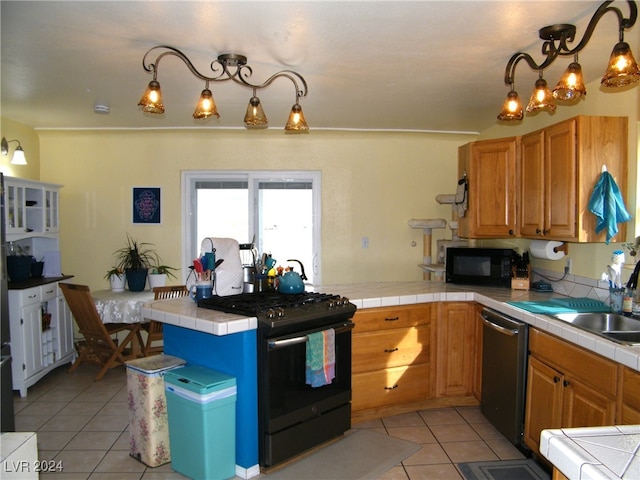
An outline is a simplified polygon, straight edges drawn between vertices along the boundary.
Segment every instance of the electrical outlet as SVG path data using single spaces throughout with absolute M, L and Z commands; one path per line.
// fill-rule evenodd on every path
M 361 242 L 361 248 L 366 249 L 369 247 L 369 238 L 367 237 L 362 237 Z
M 565 265 L 565 274 L 571 273 L 572 261 L 572 259 L 570 258 L 566 258 Z

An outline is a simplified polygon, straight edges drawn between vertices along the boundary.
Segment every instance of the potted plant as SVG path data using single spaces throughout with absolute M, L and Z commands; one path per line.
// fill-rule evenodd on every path
M 151 248 L 152 244 L 143 242 L 139 242 L 127 234 L 127 242 L 126 246 L 116 251 L 117 267 L 123 270 L 125 274 L 130 291 L 143 291 L 146 285 L 146 281 L 148 269 L 152 264 L 158 263 L 158 257 L 156 252 Z
M 110 284 L 111 290 L 115 292 L 120 292 L 124 291 L 126 282 L 126 278 L 123 270 L 117 266 L 113 266 L 106 274 L 104 278 L 109 280 Z
M 176 268 L 164 265 L 155 265 L 150 268 L 148 272 L 148 277 L 150 290 L 157 286 L 164 286 L 168 278 L 177 278 L 172 272 Z

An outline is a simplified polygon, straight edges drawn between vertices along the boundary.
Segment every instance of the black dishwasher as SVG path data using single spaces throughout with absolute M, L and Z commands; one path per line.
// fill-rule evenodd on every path
M 508 440 L 524 453 L 528 454 L 530 450 L 523 443 L 524 427 L 526 379 L 527 374 L 528 334 L 527 324 L 484 307 L 481 312 L 483 327 L 482 385 L 481 412 Z

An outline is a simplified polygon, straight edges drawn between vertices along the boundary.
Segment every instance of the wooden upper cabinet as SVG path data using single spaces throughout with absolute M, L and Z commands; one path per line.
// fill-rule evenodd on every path
M 576 205 L 575 201 L 576 189 L 576 122 L 572 120 L 523 136 L 521 140 L 521 153 L 518 203 L 520 207 L 519 228 L 520 236 L 530 238 L 541 238 L 574 239 L 576 235 Z
M 628 117 L 599 117 L 581 116 L 576 119 L 577 190 L 576 198 L 577 210 L 577 225 L 576 240 L 582 242 L 604 242 L 606 238 L 606 230 L 596 236 L 595 231 L 597 217 L 588 211 L 588 204 L 595 185 L 605 165 L 617 184 L 630 214 L 634 215 L 634 209 L 628 202 L 627 192 L 628 174 Z M 619 233 L 614 237 L 613 241 L 625 241 L 626 235 L 627 223 L 618 224 Z
M 595 185 L 605 166 L 616 182 L 627 203 L 628 159 L 628 121 L 626 117 L 610 117 L 578 116 L 523 136 L 475 142 L 459 147 L 459 176 L 466 172 L 469 180 L 469 200 L 467 213 L 459 222 L 459 235 L 468 238 L 502 238 L 515 236 L 575 242 L 605 242 L 607 232 L 595 233 L 597 217 L 587 209 Z M 626 237 L 626 223 L 618 224 L 619 231 L 613 241 L 623 241 Z
M 466 175 L 468 182 L 468 208 L 465 216 L 459 219 L 459 235 L 468 238 L 491 238 L 512 237 L 516 235 L 516 200 L 515 196 L 517 148 L 518 140 L 514 137 L 504 139 L 479 141 L 464 145 L 459 148 L 459 177 Z
M 521 137 L 521 161 L 518 202 L 521 207 L 519 211 L 519 228 L 521 236 L 528 237 L 535 237 L 544 234 L 545 226 L 545 212 L 546 200 L 545 189 L 544 142 L 544 136 L 541 130 Z
M 603 166 L 612 174 L 626 201 L 627 181 L 627 119 L 623 117 L 601 117 L 579 116 L 523 136 L 521 140 L 519 179 L 519 235 L 528 238 L 539 238 L 579 242 L 604 242 L 607 233 L 595 234 L 596 217 L 587 210 L 594 187 L 600 176 Z M 616 239 L 626 238 L 626 226 L 621 224 Z

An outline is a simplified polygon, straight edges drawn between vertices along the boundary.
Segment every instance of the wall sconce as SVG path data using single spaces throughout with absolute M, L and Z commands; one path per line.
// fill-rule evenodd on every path
M 298 99 L 307 95 L 308 89 L 305 79 L 299 74 L 290 70 L 282 70 L 272 75 L 261 84 L 253 84 L 248 81 L 253 72 L 251 67 L 247 64 L 247 57 L 237 54 L 221 54 L 209 64 L 214 76 L 209 77 L 199 72 L 187 56 L 179 50 L 170 46 L 155 46 L 146 52 L 142 60 L 144 70 L 153 74 L 153 78 L 140 100 L 138 104 L 144 112 L 155 114 L 164 114 L 160 85 L 157 79 L 159 61 L 165 56 L 170 55 L 175 56 L 182 60 L 193 75 L 205 82 L 205 87 L 202 91 L 194 112 L 193 117 L 197 119 L 204 119 L 212 116 L 219 117 L 216 104 L 209 86 L 210 83 L 230 80 L 242 86 L 252 89 L 254 95 L 250 98 L 244 119 L 245 127 L 250 128 L 265 128 L 269 125 L 260 100 L 257 96 L 257 91 L 267 87 L 277 78 L 287 78 L 292 82 L 295 88 L 295 102 L 291 110 L 285 129 L 285 133 L 308 133 L 309 129 Z M 151 63 L 148 58 L 152 51 L 157 53 L 155 60 Z
M 515 53 L 508 62 L 505 71 L 505 84 L 511 87 L 498 119 L 507 121 L 522 120 L 523 114 L 520 99 L 514 88 L 516 66 L 521 60 L 525 60 L 529 67 L 539 72 L 539 78 L 536 83 L 526 111 L 531 112 L 544 109 L 553 112 L 556 108 L 554 100 L 574 101 L 586 95 L 586 90 L 582 76 L 581 66 L 578 62 L 578 54 L 588 43 L 599 20 L 608 12 L 614 12 L 618 18 L 619 28 L 619 42 L 614 46 L 607 69 L 601 81 L 604 87 L 622 87 L 640 81 L 640 69 L 633 56 L 630 47 L 624 40 L 624 30 L 633 27 L 637 18 L 637 6 L 635 1 L 627 0 L 630 13 L 626 19 L 618 8 L 610 6 L 612 0 L 600 5 L 589 22 L 583 37 L 573 49 L 568 46 L 575 38 L 576 26 L 568 24 L 559 24 L 545 27 L 539 30 L 539 37 L 543 40 L 542 53 L 547 57 L 538 65 L 529 54 L 522 52 Z M 558 56 L 573 56 L 574 60 L 568 67 L 553 91 L 549 91 L 547 84 L 543 77 L 543 70 L 553 63 Z
M 10 163 L 16 165 L 26 165 L 27 163 L 25 155 L 19 140 L 11 140 L 7 141 L 5 137 L 2 137 L 0 144 L 0 153 L 4 156 L 8 156 L 9 150 L 8 144 L 12 142 L 16 142 L 19 144 L 14 151 L 13 156 Z

